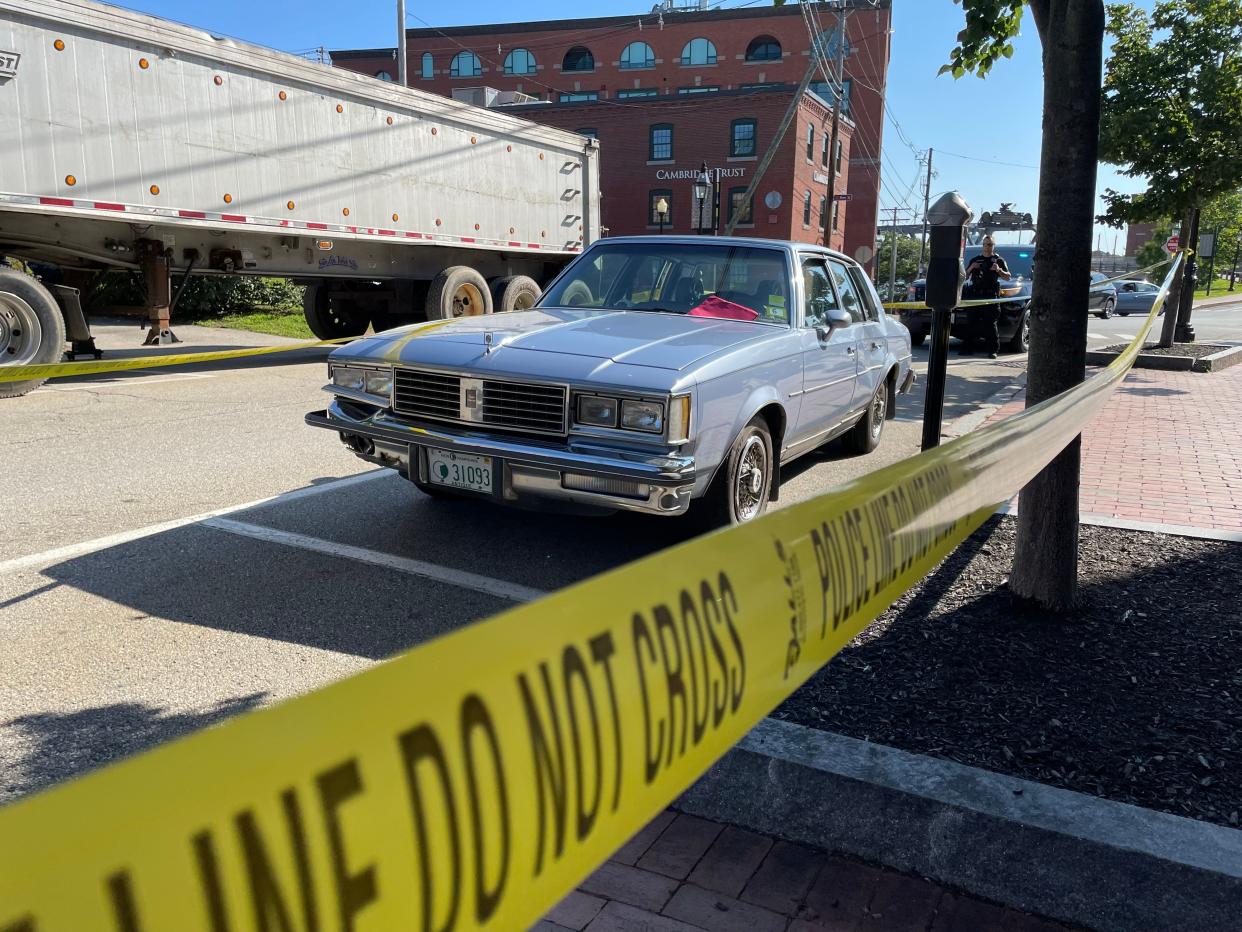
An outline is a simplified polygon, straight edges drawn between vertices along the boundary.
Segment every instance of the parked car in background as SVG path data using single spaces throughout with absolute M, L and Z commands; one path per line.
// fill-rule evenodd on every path
M 1091 272 L 1091 286 L 1089 294 L 1089 311 L 1102 319 L 1109 319 L 1117 308 L 1118 300 L 1117 290 L 1114 283 L 1108 280 L 1108 276 L 1100 272 Z
M 914 384 L 909 334 L 884 312 L 870 280 L 857 262 L 825 248 L 766 239 L 669 236 L 600 239 L 565 269 L 532 310 L 413 325 L 355 341 L 333 352 L 329 360 L 330 407 L 306 415 L 307 423 L 336 432 L 349 449 L 368 461 L 397 469 L 427 494 L 599 512 L 623 509 L 659 515 L 680 515 L 691 509 L 710 525 L 750 521 L 778 496 L 780 468 L 838 436 L 858 454 L 874 450 L 895 410 L 895 395 Z
M 1150 282 L 1138 280 L 1124 280 L 1115 283 L 1117 298 L 1116 311 L 1121 316 L 1127 316 L 1131 314 L 1149 314 L 1159 292 L 1159 286 Z

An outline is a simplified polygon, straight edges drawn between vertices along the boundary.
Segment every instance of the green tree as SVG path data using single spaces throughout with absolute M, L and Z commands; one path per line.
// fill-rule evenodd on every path
M 1173 225 L 1167 221 L 1158 223 L 1154 230 L 1151 239 L 1144 243 L 1136 252 L 1136 261 L 1139 268 L 1145 268 L 1166 260 L 1170 257 L 1165 248 L 1165 244 L 1173 231 Z M 1158 275 L 1163 270 L 1158 270 Z
M 918 278 L 919 272 L 920 241 L 918 237 L 900 234 L 897 237 L 897 254 L 896 282 L 900 285 L 904 285 Z M 887 296 L 893 236 L 891 231 L 886 235 L 881 231 L 881 242 L 876 255 L 874 269 L 881 293 Z M 896 296 L 886 298 L 886 300 L 903 300 L 903 291 L 899 290 Z
M 1217 276 L 1228 274 L 1238 253 L 1236 247 L 1242 234 L 1242 190 L 1234 190 L 1219 196 L 1203 207 L 1201 221 L 1201 231 L 1217 233 L 1216 256 L 1213 267 Z
M 1084 378 L 1088 295 L 1083 285 L 1090 273 L 1096 193 L 1105 12 L 1102 0 L 953 0 L 963 7 L 966 22 L 944 70 L 959 78 L 968 73 L 985 76 L 999 59 L 1011 57 L 1025 6 L 1029 6 L 1042 44 L 1043 96 L 1041 170 L 1035 262 L 1041 271 L 1033 283 L 1027 405 L 1032 406 L 1081 382 Z M 1014 594 L 1059 612 L 1071 608 L 1077 592 L 1080 440 L 1075 439 L 1022 490 L 1015 558 L 1009 584 Z
M 1108 189 L 1104 194 L 1107 210 L 1100 220 L 1113 224 L 1173 217 L 1182 218 L 1183 239 L 1190 244 L 1196 237 L 1199 210 L 1214 199 L 1242 187 L 1242 15 L 1242 4 L 1235 0 L 1158 0 L 1150 13 L 1132 3 L 1118 3 L 1108 6 L 1108 31 L 1115 39 L 1104 80 L 1101 122 L 1101 159 L 1123 167 L 1122 174 L 1146 180 L 1147 190 L 1131 196 Z M 1173 342 L 1175 322 L 1179 336 L 1186 335 L 1194 286 L 1193 275 L 1188 274 L 1177 315 L 1167 315 L 1162 344 Z

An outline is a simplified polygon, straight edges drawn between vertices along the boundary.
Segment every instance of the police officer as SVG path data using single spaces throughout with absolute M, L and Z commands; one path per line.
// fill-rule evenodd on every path
M 1009 280 L 1013 278 L 1003 257 L 995 254 L 995 244 L 991 235 L 985 235 L 982 244 L 982 253 L 971 260 L 966 269 L 967 284 L 963 291 L 963 297 L 973 299 L 1000 298 L 1000 279 Z M 960 351 L 961 356 L 971 354 L 975 343 L 981 343 L 983 352 L 991 358 L 997 358 L 999 350 L 998 322 L 1000 313 L 999 305 L 985 305 L 971 308 L 967 311 L 971 323 L 965 345 Z

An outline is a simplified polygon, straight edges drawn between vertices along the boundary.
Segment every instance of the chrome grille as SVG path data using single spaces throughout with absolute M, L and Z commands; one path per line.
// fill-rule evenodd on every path
M 414 417 L 537 434 L 564 436 L 567 432 L 567 389 L 562 386 L 477 378 L 467 374 L 459 375 L 432 371 L 397 368 L 394 373 L 393 401 L 395 412 Z
M 394 409 L 399 413 L 420 417 L 455 421 L 460 420 L 461 393 L 459 376 L 455 375 L 397 368 L 394 374 Z
M 482 380 L 482 423 L 516 430 L 563 435 L 566 431 L 566 391 L 563 387 L 491 380 Z

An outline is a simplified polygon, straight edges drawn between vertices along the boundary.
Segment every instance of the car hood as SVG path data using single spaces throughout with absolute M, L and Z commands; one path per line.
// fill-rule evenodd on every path
M 364 357 L 396 363 L 479 367 L 538 373 L 548 354 L 577 358 L 594 368 L 607 363 L 680 371 L 715 353 L 774 335 L 776 328 L 761 324 L 651 312 L 547 308 L 415 325 L 387 332 L 349 344 L 333 354 L 353 359 Z

